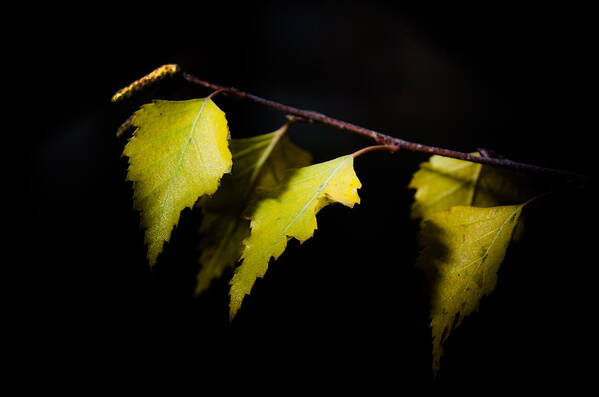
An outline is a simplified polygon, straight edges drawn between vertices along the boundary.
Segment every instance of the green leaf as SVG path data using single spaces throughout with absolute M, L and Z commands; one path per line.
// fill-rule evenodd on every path
M 474 200 L 475 188 L 482 168 L 480 164 L 434 155 L 426 163 L 422 163 L 410 182 L 409 187 L 417 189 L 411 213 L 413 218 L 422 218 L 437 211 L 445 210 L 456 205 L 471 205 Z
M 415 198 L 411 213 L 413 218 L 424 218 L 438 211 L 446 210 L 456 205 L 486 207 L 501 205 L 521 203 L 531 196 L 531 191 L 528 187 L 528 183 L 521 183 L 522 175 L 511 171 L 471 162 L 433 155 L 428 162 L 422 163 L 410 182 L 409 187 L 416 189 Z
M 250 203 L 258 197 L 261 191 L 275 188 L 282 180 L 287 169 L 308 166 L 311 161 L 311 155 L 293 144 L 285 135 L 290 123 L 271 133 L 245 139 L 233 139 L 230 143 L 234 163 L 231 175 L 224 176 L 221 187 L 213 197 L 201 200 L 204 215 L 200 231 L 203 235 L 200 246 L 201 252 L 199 261 L 201 266 L 197 282 L 196 295 L 206 290 L 214 279 L 220 277 L 227 268 L 233 267 L 240 257 L 243 246 L 242 242 L 250 233 L 250 222 L 244 216 L 244 212 Z
M 231 282 L 230 318 L 233 318 L 238 311 L 246 294 L 249 294 L 256 279 L 265 275 L 271 257 L 277 258 L 283 253 L 290 238 L 295 238 L 302 242 L 310 238 L 317 227 L 316 213 L 326 205 L 337 202 L 350 207 L 361 201 L 356 190 L 362 186 L 353 169 L 353 157 L 349 155 L 326 162 L 290 171 L 285 180 L 269 193 L 266 198 L 258 201 L 251 215 L 251 234 L 244 242 L 241 265 L 237 267 Z
M 122 153 L 130 159 L 127 180 L 133 181 L 134 193 L 134 207 L 141 212 L 141 223 L 145 230 L 145 241 L 148 246 L 147 260 L 153 265 L 162 249 L 165 241 L 169 240 L 172 229 L 177 224 L 182 210 L 188 207 L 192 207 L 199 197 L 213 194 L 218 188 L 221 177 L 231 169 L 232 162 L 228 144 L 229 133 L 224 113 L 208 98 L 183 101 L 164 101 L 158 100 L 144 106 L 133 115 L 132 124 L 137 128 Z
M 417 261 L 417 265 L 427 272 L 432 282 L 431 303 L 431 323 L 433 338 L 433 371 L 437 373 L 442 352 L 442 345 L 452 330 L 460 324 L 463 318 L 477 309 L 481 298 L 494 290 L 497 279 L 497 272 L 502 262 L 525 203 L 518 205 L 483 208 L 456 206 L 444 211 L 437 212 L 425 218 L 420 236 L 420 242 L 423 249 Z
M 428 273 L 431 286 L 431 324 L 433 335 L 433 370 L 437 373 L 442 352 L 442 344 L 454 327 L 454 319 L 459 315 L 459 322 L 476 308 L 482 296 L 491 293 L 495 285 L 497 270 L 502 261 L 508 243 L 522 233 L 524 227 L 520 215 L 523 203 L 534 194 L 532 184 L 520 173 L 481 164 L 434 155 L 415 173 L 409 185 L 416 190 L 411 213 L 412 217 L 424 219 L 420 234 L 420 242 L 424 248 L 418 259 L 418 266 Z M 514 221 L 502 224 L 509 208 L 517 209 Z M 472 223 L 465 227 L 465 219 L 470 219 Z M 515 207 L 499 207 L 513 203 Z M 465 262 L 473 262 L 463 268 Z

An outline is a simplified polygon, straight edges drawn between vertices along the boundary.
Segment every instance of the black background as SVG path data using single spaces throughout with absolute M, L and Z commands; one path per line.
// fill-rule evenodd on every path
M 37 9 L 31 37 L 21 49 L 33 81 L 35 98 L 48 104 L 37 112 L 38 127 L 31 136 L 33 157 L 29 193 L 33 218 L 28 230 L 23 298 L 30 305 L 21 314 L 27 321 L 24 366 L 38 368 L 57 384 L 69 385 L 76 381 L 93 388 L 124 380 L 151 385 L 176 373 L 177 383 L 191 383 L 197 390 L 263 387 L 283 380 L 283 393 L 300 387 L 357 390 L 402 390 L 413 385 L 425 388 L 454 386 L 474 391 L 503 386 L 578 386 L 588 380 L 594 367 L 587 362 L 595 343 L 591 321 L 596 313 L 588 271 L 596 265 L 590 254 L 593 231 L 586 231 L 591 203 L 588 190 L 557 194 L 530 207 L 526 238 L 509 248 L 495 292 L 448 338 L 438 380 L 433 384 L 427 296 L 423 276 L 414 268 L 417 226 L 408 216 L 413 194 L 406 187 L 424 154 L 375 152 L 356 159 L 355 169 L 363 184 L 361 204 L 352 209 L 334 205 L 319 213 L 316 235 L 301 246 L 293 241 L 246 298 L 237 319 L 228 323 L 228 274 L 199 299 L 192 296 L 197 269 L 199 212 L 186 210 L 152 273 L 147 264 L 138 214 L 133 210 L 131 186 L 124 181 L 128 162 L 119 156 L 126 141 L 113 136 L 120 123 L 142 104 L 154 98 L 181 99 L 205 96 L 211 92 L 173 78 L 120 105 L 109 102 L 113 92 L 164 63 L 178 63 L 184 70 L 209 81 L 232 86 L 297 107 L 314 110 L 408 140 L 468 151 L 484 146 L 519 161 L 588 173 L 591 160 L 591 106 L 585 94 L 591 89 L 591 27 L 587 10 L 569 7 L 512 3 L 441 5 L 431 2 L 285 2 L 206 5 L 162 2 L 132 8 L 119 5 Z M 321 125 L 297 125 L 289 132 L 293 141 L 312 152 L 316 161 L 324 161 L 371 144 L 367 139 Z M 260 106 L 219 96 L 214 100 L 226 112 L 233 138 L 274 131 L 284 120 L 284 115 Z

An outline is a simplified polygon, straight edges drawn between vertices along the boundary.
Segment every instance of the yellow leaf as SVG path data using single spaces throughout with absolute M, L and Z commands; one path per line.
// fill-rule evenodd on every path
M 250 224 L 248 220 L 242 218 L 240 214 L 235 212 L 227 213 L 212 212 L 204 211 L 200 231 L 202 235 L 200 246 L 201 253 L 199 259 L 201 267 L 198 273 L 195 294 L 198 295 L 205 291 L 210 285 L 212 281 L 220 277 L 226 269 L 234 266 L 240 258 L 243 240 L 249 236 L 250 230 Z
M 231 283 L 230 298 L 230 318 L 233 318 L 239 309 L 245 295 L 249 294 L 256 278 L 264 276 L 271 257 L 277 258 L 283 253 L 290 238 L 295 238 L 302 242 L 311 237 L 317 227 L 316 213 L 326 205 L 337 202 L 350 207 L 361 201 L 356 190 L 362 186 L 353 169 L 353 156 L 347 155 L 330 161 L 291 171 L 283 182 L 266 197 L 258 202 L 251 216 L 251 234 L 245 241 L 241 264 L 236 270 Z
M 424 248 L 417 261 L 419 267 L 426 271 L 431 279 L 433 287 L 431 298 L 431 323 L 433 338 L 433 370 L 437 373 L 442 352 L 442 345 L 452 330 L 460 324 L 463 318 L 477 309 L 481 298 L 494 290 L 497 279 L 497 272 L 502 262 L 523 208 L 525 204 L 484 208 L 457 206 L 445 211 L 437 212 L 425 218 L 420 237 L 420 243 Z
M 437 211 L 444 210 L 456 205 L 471 205 L 474 199 L 475 187 L 482 169 L 480 164 L 434 155 L 426 163 L 422 163 L 410 182 L 409 187 L 417 189 L 415 195 L 415 200 L 412 206 L 412 218 L 422 218 Z
M 183 101 L 156 101 L 145 105 L 133 115 L 132 124 L 137 128 L 122 153 L 130 158 L 127 179 L 134 182 L 134 207 L 141 212 L 141 223 L 145 230 L 145 241 L 148 246 L 147 256 L 151 265 L 155 264 L 157 257 L 162 250 L 165 241 L 169 240 L 172 229 L 177 224 L 182 210 L 188 207 L 192 207 L 199 197 L 213 194 L 218 188 L 221 177 L 230 170 L 232 163 L 231 154 L 228 148 L 228 128 L 224 113 L 208 98 Z
M 201 265 L 195 294 L 203 292 L 215 278 L 220 277 L 225 269 L 234 266 L 241 256 L 242 242 L 250 233 L 250 224 L 243 214 L 249 203 L 256 198 L 260 191 L 273 188 L 281 182 L 287 169 L 308 166 L 311 162 L 311 154 L 295 146 L 284 134 L 289 127 L 288 123 L 271 133 L 244 139 L 233 139 L 230 143 L 234 163 L 231 175 L 224 176 L 221 187 L 213 197 L 201 200 L 204 215 L 200 231 L 203 236 L 200 246 L 201 252 L 199 261 Z
M 519 203 L 524 201 L 532 195 L 526 184 L 517 183 L 522 176 L 514 172 L 480 164 L 441 156 L 433 155 L 428 162 L 422 163 L 410 182 L 409 187 L 416 189 L 415 198 L 411 213 L 413 218 L 424 218 L 438 211 L 446 210 L 456 205 L 486 207 Z

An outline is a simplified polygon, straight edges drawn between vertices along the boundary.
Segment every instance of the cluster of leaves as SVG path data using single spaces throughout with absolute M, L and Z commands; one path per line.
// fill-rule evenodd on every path
M 154 265 L 183 209 L 200 206 L 204 214 L 200 231 L 205 236 L 201 243 L 200 270 L 196 292 L 201 293 L 226 269 L 241 261 L 230 283 L 230 317 L 233 318 L 240 308 L 244 297 L 249 294 L 256 279 L 264 276 L 271 257 L 278 258 L 283 252 L 290 237 L 302 242 L 311 237 L 316 229 L 316 213 L 328 204 L 337 202 L 351 207 L 360 201 L 356 191 L 361 185 L 353 169 L 353 157 L 349 155 L 312 166 L 310 154 L 294 145 L 285 135 L 291 121 L 274 132 L 246 139 L 230 139 L 225 115 L 210 98 L 184 101 L 158 101 L 145 105 L 134 114 L 131 123 L 137 128 L 123 151 L 129 159 L 128 179 L 134 183 L 134 205 L 141 213 L 150 264 Z
M 133 182 L 135 207 L 141 214 L 149 263 L 153 266 L 185 208 L 200 207 L 202 212 L 200 269 L 196 290 L 198 294 L 207 289 L 212 281 L 239 263 L 230 282 L 230 319 L 235 316 L 258 277 L 263 277 L 272 258 L 276 259 L 285 251 L 288 239 L 295 238 L 301 242 L 311 238 L 317 226 L 316 214 L 325 206 L 336 202 L 351 207 L 360 202 L 357 190 L 362 186 L 353 169 L 354 155 L 348 155 L 318 164 L 311 164 L 310 154 L 292 143 L 285 134 L 292 120 L 274 132 L 245 139 L 230 139 L 226 116 L 209 97 L 184 101 L 155 101 L 144 106 L 133 115 L 130 123 L 136 128 L 122 153 L 130 159 L 127 179 Z M 416 189 L 412 216 L 421 220 L 420 240 L 422 247 L 417 264 L 431 277 L 431 323 L 433 338 L 433 369 L 438 371 L 443 341 L 465 316 L 477 309 L 480 299 L 493 291 L 497 278 L 496 274 L 511 241 L 522 229 L 519 222 L 523 209 L 529 201 L 531 194 L 517 187 L 513 176 L 480 164 L 436 156 L 432 156 L 414 175 L 409 187 Z
M 432 155 L 428 162 L 422 164 L 411 180 L 409 187 L 416 189 L 415 198 L 411 211 L 412 218 L 421 219 L 420 242 L 422 248 L 416 265 L 428 274 L 430 288 L 431 324 L 433 339 L 433 370 L 438 373 L 443 343 L 455 327 L 459 326 L 464 317 L 477 310 L 481 298 L 494 290 L 497 280 L 497 273 L 511 241 L 518 239 L 525 228 L 520 220 L 523 209 L 532 200 L 533 190 L 519 180 L 519 176 L 514 173 L 475 163 Z

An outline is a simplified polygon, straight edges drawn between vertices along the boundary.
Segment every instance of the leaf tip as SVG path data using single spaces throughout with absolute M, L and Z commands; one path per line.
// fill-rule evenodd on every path
M 229 323 L 230 321 L 231 323 L 236 316 L 241 306 L 241 302 L 243 299 L 243 297 L 240 298 L 232 293 L 230 295 L 229 320 Z

